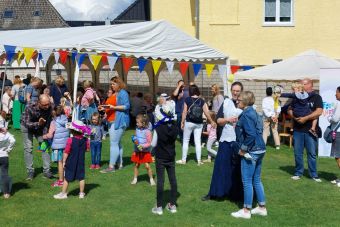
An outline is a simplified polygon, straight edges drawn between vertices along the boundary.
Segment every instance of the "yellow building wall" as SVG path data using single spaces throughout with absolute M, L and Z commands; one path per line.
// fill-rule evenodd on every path
M 340 1 L 336 0 L 294 0 L 293 5 L 294 25 L 287 27 L 271 27 L 263 25 L 264 15 L 264 0 L 200 0 L 200 40 L 210 46 L 217 49 L 230 56 L 231 59 L 237 59 L 241 65 L 264 65 L 272 63 L 272 59 L 284 59 L 295 55 L 309 49 L 315 49 L 332 58 L 340 59 Z M 195 0 L 152 0 L 151 7 L 151 16 L 152 20 L 157 20 L 164 19 L 172 23 L 187 33 L 195 37 Z

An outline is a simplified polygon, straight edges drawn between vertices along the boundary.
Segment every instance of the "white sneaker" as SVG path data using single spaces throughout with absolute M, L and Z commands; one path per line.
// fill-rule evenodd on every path
M 131 182 L 132 186 L 133 185 L 137 184 L 137 178 L 134 178 Z
M 178 212 L 177 211 L 177 209 L 176 205 L 171 205 L 169 202 L 166 206 L 166 208 L 169 212 L 174 213 Z
M 178 164 L 185 165 L 186 163 L 186 161 L 182 160 L 177 160 L 176 163 Z
M 55 200 L 56 199 L 67 199 L 68 197 L 67 198 L 67 193 L 66 193 L 61 192 L 53 196 Z
M 163 211 L 162 207 L 157 207 L 156 205 L 153 209 L 152 207 L 152 213 L 160 215 L 164 214 L 163 213 Z
M 200 159 L 197 163 L 197 166 L 203 165 L 204 164 Z
M 292 176 L 291 179 L 294 180 L 300 180 L 302 178 L 299 176 Z
M 153 178 L 150 178 L 150 184 L 151 186 L 155 186 L 156 184 Z
M 231 213 L 231 217 L 232 216 L 236 218 L 240 218 L 249 219 L 251 218 L 251 213 L 249 212 L 245 212 L 244 209 L 240 209 L 239 211 Z
M 276 150 L 280 150 L 280 146 L 276 146 Z
M 319 183 L 323 181 L 319 178 L 317 176 L 316 178 L 312 178 L 314 181 Z
M 85 193 L 84 192 L 80 192 L 79 195 L 79 199 L 84 199 L 85 195 Z
M 332 180 L 331 183 L 334 184 L 340 183 L 340 179 L 334 179 L 336 180 Z
M 251 210 L 251 214 L 263 216 L 267 216 L 267 211 L 265 207 L 264 208 L 260 208 L 259 206 Z

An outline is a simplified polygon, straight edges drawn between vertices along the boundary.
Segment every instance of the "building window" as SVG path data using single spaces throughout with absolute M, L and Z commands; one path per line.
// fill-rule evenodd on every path
M 3 18 L 13 18 L 14 17 L 14 13 L 13 10 L 5 10 L 3 14 Z
M 38 17 L 40 17 L 42 15 L 41 11 L 37 10 L 33 12 L 33 16 Z
M 273 26 L 289 26 L 293 25 L 293 7 L 294 3 L 293 0 L 265 0 L 264 3 L 264 25 Z

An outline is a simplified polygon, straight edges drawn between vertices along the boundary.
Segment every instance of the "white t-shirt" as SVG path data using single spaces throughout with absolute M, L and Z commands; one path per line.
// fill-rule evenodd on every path
M 237 117 L 242 113 L 242 110 L 235 107 L 235 106 L 232 100 L 228 98 L 226 98 L 223 103 L 223 110 L 224 118 Z M 224 141 L 229 142 L 236 141 L 236 136 L 234 124 L 230 123 L 226 123 L 222 131 L 222 133 L 219 142 L 223 142 Z

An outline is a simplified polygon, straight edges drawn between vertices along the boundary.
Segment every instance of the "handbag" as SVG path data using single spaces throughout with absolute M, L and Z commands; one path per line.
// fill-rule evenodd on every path
M 332 129 L 331 124 L 327 127 L 325 131 L 323 136 L 324 140 L 328 143 L 333 143 L 335 140 L 335 136 L 332 136 L 336 134 L 336 132 L 340 126 L 340 121 L 339 121 L 336 126 Z

